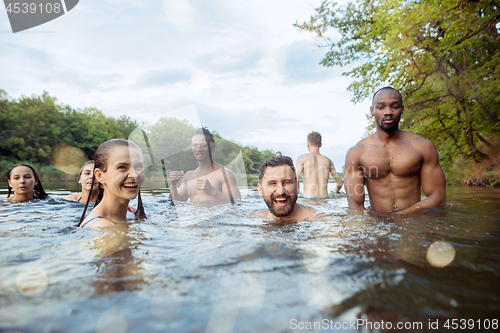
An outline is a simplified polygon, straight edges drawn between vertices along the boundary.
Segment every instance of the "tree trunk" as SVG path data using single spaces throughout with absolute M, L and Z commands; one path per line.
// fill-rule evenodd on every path
M 482 100 L 480 96 L 476 95 L 474 98 L 481 107 L 488 117 L 493 123 L 496 127 L 500 127 L 499 119 L 496 116 L 492 111 Z
M 481 136 L 479 132 L 475 131 L 476 136 L 485 144 L 487 145 L 485 146 L 491 147 L 491 143 L 489 142 Z
M 479 161 L 482 161 L 482 159 L 489 159 L 489 156 L 483 153 L 476 148 L 473 141 L 473 131 L 472 126 L 469 122 L 467 132 L 467 142 L 469 146 L 469 147 L 472 151 L 478 158 Z

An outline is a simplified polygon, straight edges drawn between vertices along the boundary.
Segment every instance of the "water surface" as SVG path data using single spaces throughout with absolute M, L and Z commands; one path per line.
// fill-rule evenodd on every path
M 448 187 L 446 207 L 404 216 L 348 215 L 345 194 L 317 200 L 299 198 L 299 203 L 312 206 L 328 216 L 325 220 L 300 222 L 282 225 L 259 219 L 249 218 L 252 212 L 266 207 L 255 191 L 246 190 L 242 204 L 235 206 L 199 207 L 186 203 L 172 205 L 166 189 L 145 192 L 143 198 L 148 220 L 113 233 L 89 228 L 75 228 L 84 205 L 59 199 L 69 192 L 58 185 L 46 185 L 53 198 L 46 202 L 0 205 L 0 329 L 14 329 L 24 332 L 276 332 L 308 331 L 366 332 L 370 327 L 347 325 L 358 320 L 370 321 L 375 327 L 372 331 L 385 331 L 379 324 L 419 323 L 423 326 L 402 331 L 427 331 L 430 323 L 438 321 L 440 328 L 450 319 L 473 319 L 474 331 L 487 320 L 500 319 L 500 234 L 499 229 L 500 189 Z M 427 253 L 430 246 L 439 241 L 455 251 L 454 259 L 445 267 L 433 267 L 428 260 Z M 446 261 L 450 253 L 437 251 L 437 260 Z M 316 325 L 316 329 L 305 329 L 307 324 Z M 7 196 L 4 189 L 0 197 Z

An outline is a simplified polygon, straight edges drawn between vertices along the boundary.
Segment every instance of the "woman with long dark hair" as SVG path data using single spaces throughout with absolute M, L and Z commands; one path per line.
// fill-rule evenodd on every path
M 91 161 L 86 162 L 84 166 L 80 170 L 78 178 L 78 182 L 81 186 L 81 193 L 76 193 L 65 196 L 64 199 L 71 201 L 80 202 L 86 202 L 90 196 L 89 202 L 96 202 L 98 187 L 96 186 L 92 187 L 94 179 L 93 176 L 94 164 L 94 160 L 89 160 Z M 93 189 L 93 192 L 90 190 Z
M 45 199 L 49 197 L 44 190 L 40 180 L 40 177 L 38 173 L 31 165 L 25 164 L 18 164 L 11 167 L 6 173 L 6 177 L 8 181 L 8 196 L 5 201 L 19 202 L 28 201 L 35 199 Z M 14 197 L 10 197 L 13 191 Z
M 80 227 L 110 227 L 127 221 L 126 215 L 130 201 L 138 197 L 138 206 L 135 213 L 136 217 L 142 219 L 146 218 L 140 193 L 140 187 L 144 181 L 144 164 L 143 155 L 141 149 L 133 142 L 121 139 L 114 139 L 105 142 L 99 146 L 94 155 L 94 164 L 93 177 L 97 181 L 98 191 L 95 207 L 90 214 L 86 217 L 85 216 L 89 201 L 88 199 L 79 224 Z M 95 186 L 93 181 L 92 186 Z

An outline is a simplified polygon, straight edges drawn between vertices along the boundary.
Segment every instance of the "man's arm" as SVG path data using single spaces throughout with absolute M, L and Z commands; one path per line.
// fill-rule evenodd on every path
M 232 171 L 229 170 L 225 168 L 221 169 L 226 175 L 227 176 L 223 178 L 226 180 L 226 178 L 228 182 L 227 184 L 225 180 L 222 184 L 222 193 L 227 197 L 225 202 L 230 202 L 229 193 L 229 189 L 231 192 L 231 194 L 233 198 L 234 202 L 241 201 L 241 194 L 238 188 L 236 178 Z
M 171 185 L 170 186 L 170 198 L 177 201 L 187 201 L 188 197 L 187 190 L 187 180 L 192 172 L 190 171 L 184 175 L 182 171 L 174 171 L 170 173 L 169 177 Z M 178 189 L 177 184 L 179 180 L 182 180 L 181 185 Z
M 439 157 L 435 147 L 431 141 L 425 139 L 422 143 L 419 142 L 417 147 L 423 156 L 423 160 L 420 172 L 420 177 L 422 189 L 427 198 L 401 211 L 397 212 L 397 214 L 404 214 L 423 209 L 445 206 L 446 198 L 446 192 L 445 188 L 446 182 L 445 176 L 439 162 Z
M 336 193 L 340 193 L 339 192 L 343 185 L 343 182 L 341 178 L 338 174 L 336 170 L 332 161 L 330 159 L 330 169 L 329 171 L 332 176 L 335 180 L 337 185 L 336 186 Z
M 348 202 L 348 208 L 356 210 L 365 210 L 364 203 L 365 198 L 364 181 L 364 175 L 359 163 L 360 157 L 362 151 L 362 147 L 354 146 L 347 153 L 345 163 L 346 168 L 346 172 L 344 180 L 344 184 Z

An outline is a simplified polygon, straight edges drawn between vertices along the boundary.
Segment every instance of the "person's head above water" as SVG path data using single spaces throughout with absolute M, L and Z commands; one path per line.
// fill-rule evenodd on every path
M 94 160 L 89 160 L 82 166 L 78 175 L 77 182 L 81 189 L 78 193 L 74 193 L 66 196 L 63 198 L 70 201 L 81 202 L 86 202 L 88 197 L 91 196 L 90 202 L 95 202 L 97 195 L 98 190 L 98 186 L 92 186 L 95 181 L 93 176 L 94 164 Z
M 394 133 L 399 128 L 398 125 L 404 109 L 402 97 L 399 91 L 391 87 L 383 87 L 374 93 L 372 100 L 372 106 L 370 107 L 370 111 L 375 120 L 377 127 L 384 132 L 388 134 Z
M 207 128 L 202 127 L 196 130 L 193 136 L 191 145 L 193 154 L 198 161 L 201 161 L 209 158 L 212 159 L 213 152 L 216 147 L 214 137 Z
M 90 191 L 91 186 L 92 184 L 93 176 L 94 162 L 93 160 L 89 160 L 84 164 L 80 170 L 78 177 L 78 184 L 82 185 L 82 190 Z
M 309 133 L 307 137 L 307 139 L 308 145 L 320 148 L 322 144 L 322 138 L 320 133 L 318 132 L 312 131 L 314 132 Z
M 298 184 L 294 165 L 293 161 L 290 157 L 282 155 L 281 152 L 277 152 L 274 156 L 266 159 L 259 169 L 259 183 L 257 187 L 259 195 L 263 198 L 271 213 L 276 217 L 281 217 L 288 216 L 294 210 L 298 194 Z
M 42 186 L 38 172 L 30 165 L 26 164 L 18 164 L 11 167 L 6 173 L 6 177 L 8 181 L 8 199 L 14 191 L 14 197 L 9 201 L 26 201 L 34 199 L 44 199 L 48 197 Z
M 139 189 L 144 181 L 144 164 L 142 151 L 136 144 L 130 141 L 121 139 L 114 139 L 105 142 L 99 146 L 94 155 L 94 162 L 93 179 L 97 180 L 98 192 L 94 210 L 104 199 L 118 201 L 129 201 L 138 197 L 138 207 L 136 211 L 136 216 L 142 219 L 146 218 Z M 87 200 L 87 204 L 80 220 L 80 224 L 84 219 L 89 200 Z M 92 181 L 93 188 L 95 181 Z

